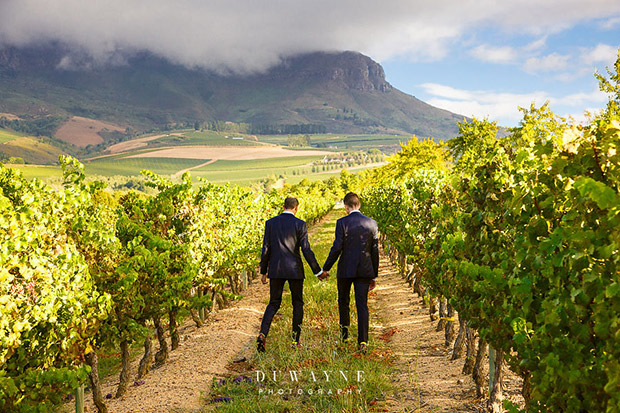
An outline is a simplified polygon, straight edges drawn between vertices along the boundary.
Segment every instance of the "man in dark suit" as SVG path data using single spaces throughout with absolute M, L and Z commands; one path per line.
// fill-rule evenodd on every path
M 378 228 L 376 221 L 361 214 L 359 196 L 351 192 L 344 197 L 344 206 L 348 215 L 338 220 L 336 224 L 335 240 L 323 268 L 325 272 L 329 271 L 340 256 L 337 268 L 337 280 L 339 312 L 341 331 L 341 338 L 346 341 L 349 335 L 350 317 L 349 308 L 351 283 L 354 287 L 356 305 L 358 317 L 358 347 L 361 353 L 365 353 L 368 341 L 369 319 L 369 313 L 367 304 L 368 292 L 375 288 L 379 265 Z
M 263 317 L 260 331 L 257 341 L 257 349 L 260 353 L 265 351 L 265 344 L 272 320 L 281 305 L 284 284 L 288 281 L 292 299 L 293 313 L 292 327 L 294 344 L 299 345 L 300 334 L 303 317 L 303 289 L 304 271 L 300 253 L 300 249 L 315 275 L 324 278 L 323 272 L 318 263 L 308 241 L 307 225 L 304 221 L 295 217 L 299 204 L 298 200 L 293 197 L 286 197 L 284 204 L 284 211 L 279 215 L 270 219 L 266 222 L 260 264 L 260 271 L 265 285 L 270 278 L 270 300 Z

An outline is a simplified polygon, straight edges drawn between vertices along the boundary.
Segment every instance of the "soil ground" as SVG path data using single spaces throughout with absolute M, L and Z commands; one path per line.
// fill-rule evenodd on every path
M 151 371 L 144 379 L 144 384 L 138 386 L 132 385 L 125 396 L 119 399 L 105 400 L 110 412 L 189 412 L 200 411 L 204 403 L 202 399 L 202 392 L 210 388 L 213 377 L 220 376 L 226 371 L 226 366 L 243 348 L 254 344 L 265 305 L 264 301 L 268 294 L 268 286 L 263 286 L 257 278 L 250 286 L 243 299 L 228 308 L 209 316 L 205 325 L 199 330 L 191 320 L 186 321 L 180 331 L 181 342 L 178 349 L 170 353 L 169 359 L 163 366 Z M 104 380 L 103 393 L 114 395 L 118 384 L 118 376 L 111 376 Z M 89 413 L 96 411 L 90 394 L 85 396 Z M 132 362 L 132 376 L 136 375 L 139 358 Z M 157 347 L 156 340 L 152 343 Z
M 281 147 L 271 146 L 224 146 L 220 147 L 212 146 L 182 146 L 177 147 L 161 149 L 129 156 L 127 158 L 140 157 L 177 158 L 194 159 L 217 160 L 247 160 L 286 157 L 303 156 L 315 156 L 330 155 L 334 152 L 315 150 L 288 150 Z
M 161 134 L 144 137 L 130 140 L 122 142 L 109 146 L 105 151 L 112 154 L 116 154 L 133 150 L 143 147 L 147 146 L 147 142 L 172 135 L 177 136 L 183 136 L 179 133 L 172 133 L 170 134 Z
M 74 116 L 62 125 L 55 134 L 55 137 L 62 140 L 80 147 L 85 147 L 90 144 L 95 145 L 103 142 L 103 138 L 97 133 L 103 130 L 124 132 L 125 129 L 117 125 L 92 119 Z
M 4 117 L 5 118 L 8 120 L 19 120 L 22 119 L 18 116 L 14 114 L 8 113 L 1 113 L 0 111 L 0 118 Z
M 452 347 L 445 347 L 444 330 L 436 331 L 437 321 L 431 321 L 423 299 L 417 296 L 399 274 L 397 269 L 382 254 L 380 272 L 376 289 L 369 299 L 371 310 L 371 327 L 378 338 L 389 342 L 391 349 L 395 356 L 393 379 L 398 390 L 390 397 L 386 399 L 386 408 L 392 412 L 471 412 L 483 411 L 485 400 L 476 399 L 475 385 L 471 376 L 462 375 L 464 359 L 451 360 Z M 504 397 L 522 404 L 520 393 L 521 380 L 505 368 Z M 458 321 L 454 327 L 458 333 Z M 488 360 L 483 364 L 488 368 Z

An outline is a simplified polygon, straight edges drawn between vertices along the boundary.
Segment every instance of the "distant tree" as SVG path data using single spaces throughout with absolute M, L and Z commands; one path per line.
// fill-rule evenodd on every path
M 23 158 L 20 157 L 10 156 L 7 163 L 10 164 L 24 164 L 25 162 Z
M 300 134 L 296 135 L 288 135 L 288 139 L 287 140 L 288 146 L 295 147 L 307 147 L 311 146 L 311 142 L 310 137 L 308 134 L 303 135 Z

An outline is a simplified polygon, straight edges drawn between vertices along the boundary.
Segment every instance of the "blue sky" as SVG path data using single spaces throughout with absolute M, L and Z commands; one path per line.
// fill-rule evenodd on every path
M 584 120 L 584 112 L 604 108 L 608 96 L 600 92 L 593 72 L 606 73 L 606 67 L 613 68 L 620 42 L 620 18 L 611 16 L 606 18 L 584 20 L 560 29 L 523 34 L 503 30 L 499 27 L 475 29 L 463 33 L 448 44 L 445 53 L 437 58 L 416 60 L 414 56 L 396 56 L 381 61 L 388 81 L 397 88 L 435 106 L 468 116 L 487 117 L 504 126 L 516 126 L 522 117 L 518 107 L 529 107 L 532 102 L 538 107 L 548 101 L 552 110 L 562 116 L 571 116 L 578 122 Z
M 0 0 L 0 45 L 22 46 L 54 41 L 72 45 L 91 55 L 95 62 L 121 62 L 130 53 L 146 50 L 180 64 L 228 73 L 252 73 L 264 71 L 291 55 L 319 51 L 359 51 L 380 62 L 384 67 L 388 81 L 398 88 L 436 106 L 467 116 L 488 117 L 504 126 L 516 126 L 521 118 L 518 108 L 550 101 L 551 108 L 559 115 L 572 115 L 580 122 L 585 110 L 603 108 L 607 98 L 598 91 L 593 72 L 612 65 L 620 42 L 620 0 L 311 0 L 105 0 Z

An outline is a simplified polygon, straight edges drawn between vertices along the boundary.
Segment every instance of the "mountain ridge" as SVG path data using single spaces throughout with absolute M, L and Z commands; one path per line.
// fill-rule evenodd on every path
M 137 54 L 113 64 L 100 65 L 62 46 L 49 45 L 45 47 L 18 49 L 12 47 L 0 49 L 0 112 L 33 117 L 52 115 L 71 117 L 80 116 L 114 123 L 140 131 L 170 125 L 198 122 L 227 121 L 257 125 L 315 125 L 326 132 L 343 133 L 394 133 L 446 139 L 454 137 L 458 131 L 456 125 L 463 117 L 427 104 L 398 90 L 388 83 L 382 65 L 357 52 L 316 52 L 287 57 L 266 72 L 242 75 L 224 75 L 196 68 L 190 69 L 145 52 Z

